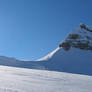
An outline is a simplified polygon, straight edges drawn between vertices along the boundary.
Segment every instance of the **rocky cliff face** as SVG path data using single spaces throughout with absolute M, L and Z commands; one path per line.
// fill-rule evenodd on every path
M 62 47 L 67 51 L 68 49 L 69 51 L 71 47 L 76 48 L 82 49 L 85 50 L 92 50 L 92 27 L 88 26 L 87 26 L 84 24 L 80 24 L 80 26 L 76 29 L 71 32 L 68 36 L 59 46 L 60 48 Z

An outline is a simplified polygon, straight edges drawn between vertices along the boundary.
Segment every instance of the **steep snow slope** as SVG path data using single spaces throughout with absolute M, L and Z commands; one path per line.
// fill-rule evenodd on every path
M 44 66 L 45 64 L 45 68 L 49 70 L 54 70 L 64 72 L 76 73 L 83 74 L 92 75 L 92 70 L 91 72 L 92 68 L 92 27 L 87 26 L 83 24 L 81 24 L 78 28 L 72 31 L 67 37 L 59 46 L 58 48 L 48 55 L 40 59 L 39 61 L 44 61 L 42 62 Z
M 22 68 L 38 69 L 45 70 L 51 70 L 55 71 L 64 72 L 74 73 L 83 74 L 92 75 L 92 51 L 88 50 L 89 51 L 83 50 L 82 50 L 75 48 L 71 48 L 71 50 L 66 51 L 62 48 L 58 48 L 51 53 L 38 61 L 22 61 L 10 58 L 4 57 L 1 58 L 0 56 L 0 65 L 10 66 Z
M 92 75 L 92 51 L 80 50 L 81 49 L 71 48 L 71 50 L 67 51 L 66 51 L 62 48 L 57 48 L 53 54 L 53 52 L 44 58 L 41 59 L 41 61 L 46 68 L 46 69 L 51 70 L 63 72 L 67 72 L 74 73 L 83 74 Z
M 59 72 L 46 71 L 36 70 L 29 69 L 17 68 L 4 66 L 0 66 L 0 92 L 91 92 L 92 90 L 92 78 L 91 76 L 81 75 L 71 74 Z

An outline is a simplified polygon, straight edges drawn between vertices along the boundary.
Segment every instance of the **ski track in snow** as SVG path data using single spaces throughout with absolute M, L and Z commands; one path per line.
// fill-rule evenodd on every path
M 88 76 L 84 75 L 74 74 L 58 72 L 51 71 L 37 70 L 29 69 L 19 68 L 3 66 L 0 66 L 0 92 L 91 92 L 92 90 L 92 76 Z

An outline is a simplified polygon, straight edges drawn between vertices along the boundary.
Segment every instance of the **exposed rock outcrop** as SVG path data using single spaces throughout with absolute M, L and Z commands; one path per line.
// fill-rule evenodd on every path
M 68 36 L 59 46 L 59 47 L 63 47 L 64 49 L 68 51 L 71 47 L 76 48 L 87 50 L 92 50 L 92 27 L 89 27 L 84 24 L 81 24 L 78 29 L 72 31 Z

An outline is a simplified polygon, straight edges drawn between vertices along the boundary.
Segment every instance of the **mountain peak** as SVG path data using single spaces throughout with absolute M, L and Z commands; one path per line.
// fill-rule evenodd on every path
M 78 28 L 74 30 L 72 30 L 72 31 L 62 43 L 60 43 L 59 47 L 61 48 L 62 46 L 65 50 L 69 50 L 71 47 L 76 48 L 77 48 L 85 50 L 92 50 L 92 27 L 91 26 L 87 26 L 84 24 L 80 24 Z
M 85 29 L 87 31 L 92 32 L 92 26 L 88 26 L 84 24 L 80 24 L 80 28 L 83 29 Z

